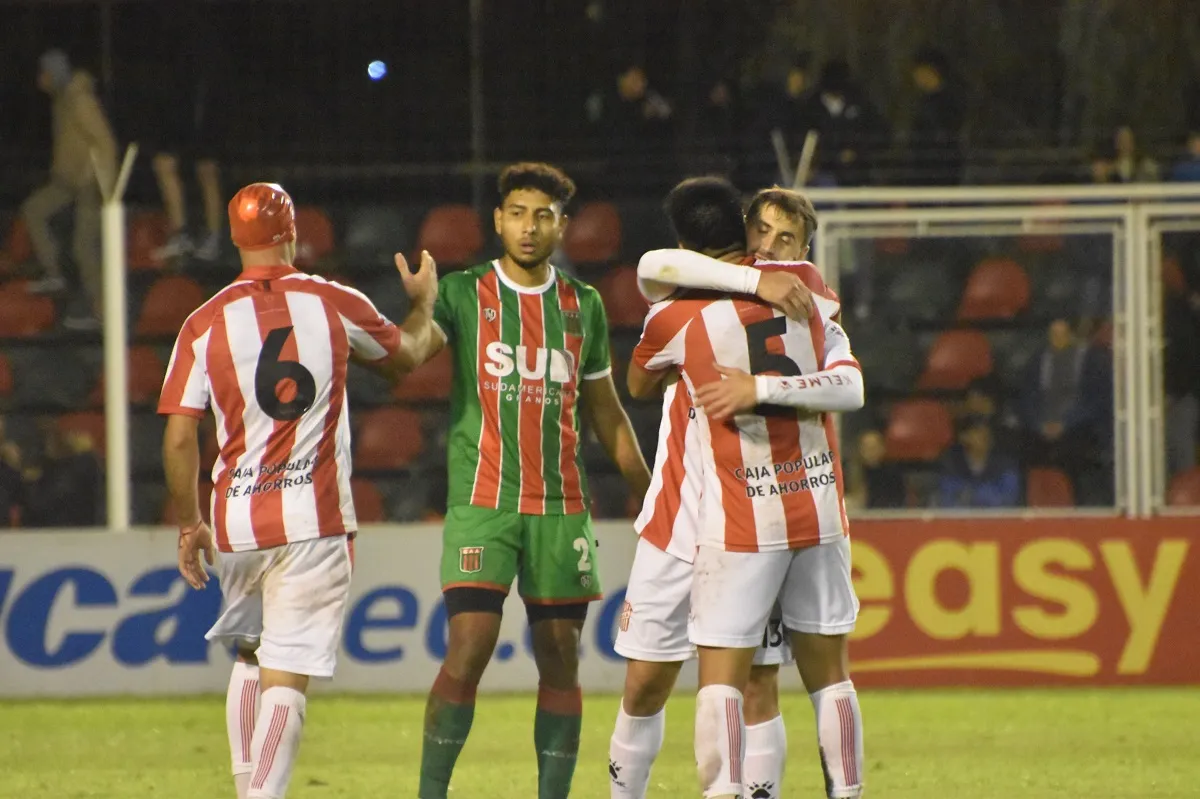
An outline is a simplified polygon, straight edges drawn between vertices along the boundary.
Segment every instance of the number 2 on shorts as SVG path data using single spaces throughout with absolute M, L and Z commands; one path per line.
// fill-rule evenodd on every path
M 578 568 L 579 572 L 587 572 L 591 570 L 590 555 L 590 548 L 587 539 L 583 537 L 578 537 L 573 542 L 573 547 L 576 552 L 580 553 L 580 557 L 578 563 Z

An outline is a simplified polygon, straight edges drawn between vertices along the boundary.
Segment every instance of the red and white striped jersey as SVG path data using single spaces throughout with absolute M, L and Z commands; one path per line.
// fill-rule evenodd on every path
M 264 549 L 304 540 L 355 532 L 357 524 L 351 494 L 351 445 L 345 381 L 351 354 L 367 362 L 392 356 L 400 346 L 401 332 L 360 292 L 286 266 L 250 268 L 187 319 L 174 346 L 157 412 L 201 417 L 210 403 L 214 413 L 220 453 L 213 470 L 212 519 L 218 550 L 225 552 Z
M 735 551 L 763 551 L 799 548 L 832 540 L 849 532 L 844 510 L 841 464 L 832 418 L 828 414 L 806 415 L 793 408 L 760 408 L 758 413 L 741 415 L 726 423 L 710 423 L 701 410 L 695 413 L 704 473 L 697 542 Z M 857 365 L 844 332 L 834 319 L 841 307 L 828 290 L 814 293 L 818 312 L 806 323 L 792 322 L 758 300 L 694 293 L 653 306 L 633 358 L 644 370 L 680 367 L 688 389 L 721 379 L 713 363 L 757 374 L 804 375 L 846 364 Z M 811 269 L 811 265 L 766 265 L 762 268 Z
M 695 558 L 696 535 L 703 488 L 704 463 L 701 451 L 702 443 L 695 419 L 696 413 L 689 390 L 682 380 L 673 380 L 664 388 L 663 409 L 651 483 L 635 525 L 636 532 L 652 545 L 689 563 Z

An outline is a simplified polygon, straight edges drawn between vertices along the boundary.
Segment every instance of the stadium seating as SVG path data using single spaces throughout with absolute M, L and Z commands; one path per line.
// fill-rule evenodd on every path
M 32 256 L 32 246 L 28 231 L 23 218 L 18 214 L 13 219 L 5 239 L 1 260 L 5 261 L 11 266 L 19 265 L 29 260 Z
M 621 244 L 621 226 L 619 214 L 615 206 L 607 202 L 591 202 L 583 205 L 571 216 L 563 241 L 563 249 L 571 263 L 604 263 L 614 259 L 619 255 Z
M 59 416 L 56 421 L 59 430 L 65 433 L 83 433 L 90 436 L 96 452 L 100 458 L 104 456 L 106 449 L 106 421 L 103 413 L 88 411 L 71 413 Z
M 313 206 L 301 206 L 296 209 L 295 216 L 297 238 L 296 257 L 295 263 L 299 268 L 309 270 L 320 263 L 334 251 L 335 242 L 333 225 L 323 209 Z
M 414 463 L 423 450 L 422 420 L 420 414 L 407 409 L 396 407 L 385 407 L 366 411 L 358 416 L 354 450 L 354 461 L 356 469 L 367 471 L 386 471 L 406 468 Z
M 161 390 L 166 368 L 165 362 L 151 346 L 135 346 L 128 351 L 128 401 L 133 404 L 156 403 Z M 99 405 L 104 403 L 105 379 L 102 371 L 89 398 L 90 404 Z
M 0 286 L 0 337 L 30 337 L 49 330 L 55 325 L 56 311 L 53 301 L 49 297 L 32 295 L 27 290 L 27 284 L 23 281 L 14 281 Z
M 346 214 L 342 248 L 343 260 L 357 270 L 376 268 L 385 269 L 392 264 L 393 255 L 398 252 L 407 252 L 414 238 L 411 232 L 411 225 L 400 208 L 384 206 L 365 206 L 351 210 Z
M 974 380 L 991 374 L 993 367 L 993 358 L 987 337 L 977 330 L 952 330 L 941 334 L 935 341 L 927 356 L 925 368 L 918 382 L 918 388 L 922 390 L 964 390 Z
M 1169 254 L 1163 256 L 1161 264 L 1163 287 L 1167 292 L 1178 295 L 1186 294 L 1187 288 L 1187 280 L 1179 261 L 1178 257 Z
M 387 520 L 383 496 L 373 482 L 364 478 L 351 478 L 351 488 L 356 518 L 359 523 L 379 523 Z
M 1030 285 L 1028 276 L 1020 264 L 1009 258 L 989 258 L 980 262 L 970 274 L 958 310 L 957 317 L 960 321 L 1005 320 L 1014 318 L 1028 307 L 1030 296 Z
M 0 397 L 5 398 L 11 397 L 14 386 L 13 376 L 11 366 L 8 357 L 4 354 L 0 352 Z
M 645 318 L 649 305 L 638 289 L 636 266 L 622 266 L 610 270 L 603 276 L 596 286 L 604 303 L 610 326 L 614 328 L 640 328 Z
M 1071 507 L 1075 505 L 1074 487 L 1069 477 L 1059 469 L 1044 467 L 1030 468 L 1026 474 L 1026 506 L 1040 508 Z
M 945 405 L 934 400 L 907 400 L 894 405 L 889 416 L 885 437 L 889 459 L 901 461 L 919 461 L 928 462 L 936 460 L 955 438 L 951 416 Z
M 459 204 L 435 206 L 425 217 L 419 231 L 415 251 L 418 256 L 421 250 L 428 250 L 440 266 L 452 267 L 467 264 L 483 249 L 484 242 L 482 226 L 478 215 L 471 206 Z
M 177 275 L 168 275 L 160 278 L 151 286 L 143 302 L 135 330 L 135 335 L 150 336 L 176 336 L 189 315 L 207 300 L 207 294 L 199 284 L 189 278 Z
M 169 221 L 162 211 L 139 211 L 130 215 L 127 230 L 126 257 L 127 267 L 132 270 L 153 269 L 161 269 L 164 265 L 163 261 L 154 256 L 155 251 L 164 246 L 169 238 Z
M 429 361 L 403 378 L 394 391 L 395 398 L 403 401 L 442 400 L 449 397 L 450 385 L 453 369 L 451 348 L 445 347 Z
M 1177 507 L 1186 506 L 1195 507 L 1200 506 L 1200 467 L 1195 467 L 1187 471 L 1179 473 L 1172 478 L 1169 485 L 1167 495 L 1167 505 Z
M 879 285 L 876 290 L 881 314 L 894 322 L 909 323 L 928 323 L 943 322 L 952 316 L 953 310 L 961 295 L 961 286 L 958 276 L 947 263 L 936 260 L 906 259 L 903 265 L 895 263 L 889 270 L 880 269 L 878 275 Z

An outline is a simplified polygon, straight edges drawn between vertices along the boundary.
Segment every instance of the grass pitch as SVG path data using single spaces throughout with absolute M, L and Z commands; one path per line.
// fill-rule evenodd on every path
M 885 799 L 964 797 L 968 799 L 1170 799 L 1200 796 L 1200 690 L 958 691 L 862 692 L 866 736 L 867 796 Z M 176 700 L 106 700 L 0 703 L 0 797 L 209 799 L 234 796 L 224 732 L 223 697 Z M 424 698 L 407 696 L 343 697 L 320 695 L 310 700 L 305 740 L 289 794 L 294 799 L 351 799 L 416 796 Z M 482 696 L 473 731 L 456 773 L 451 795 L 464 799 L 528 799 L 536 796 L 531 696 Z M 692 758 L 692 700 L 681 694 L 668 706 L 668 735 L 652 778 L 652 797 L 699 796 Z M 616 707 L 616 696 L 593 696 L 586 701 L 582 748 L 572 798 L 608 798 L 607 744 Z M 786 797 L 823 797 L 810 704 L 804 695 L 784 697 L 790 753 L 785 790 Z

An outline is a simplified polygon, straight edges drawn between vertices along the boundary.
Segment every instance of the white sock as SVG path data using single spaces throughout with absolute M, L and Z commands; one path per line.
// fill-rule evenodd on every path
M 696 701 L 695 752 L 699 776 L 705 797 L 743 796 L 742 770 L 745 753 L 745 726 L 743 712 L 743 696 L 737 689 L 726 685 L 710 685 L 700 689 Z
M 863 743 L 861 714 L 856 692 L 851 681 L 847 680 L 827 687 L 810 695 L 816 715 L 818 741 L 825 778 L 827 795 L 832 799 L 846 799 L 861 796 L 863 789 Z
M 619 710 L 614 731 L 610 739 L 610 796 L 614 799 L 627 798 L 644 799 L 653 763 L 662 746 L 665 730 L 665 709 L 652 716 L 636 717 L 626 714 L 622 705 Z
M 251 744 L 259 702 L 259 670 L 257 665 L 236 661 L 233 666 L 227 691 L 226 708 L 227 733 L 231 754 L 232 768 L 238 799 L 246 799 L 252 766 Z
M 781 714 L 769 721 L 746 727 L 746 741 L 744 765 L 744 777 L 746 784 L 746 799 L 777 799 L 784 794 L 781 787 L 785 769 L 787 746 L 786 728 Z
M 305 695 L 288 687 L 275 686 L 262 693 L 261 706 L 252 741 L 253 771 L 248 798 L 253 799 L 281 799 L 285 794 L 294 766 L 301 738 L 306 706 Z

